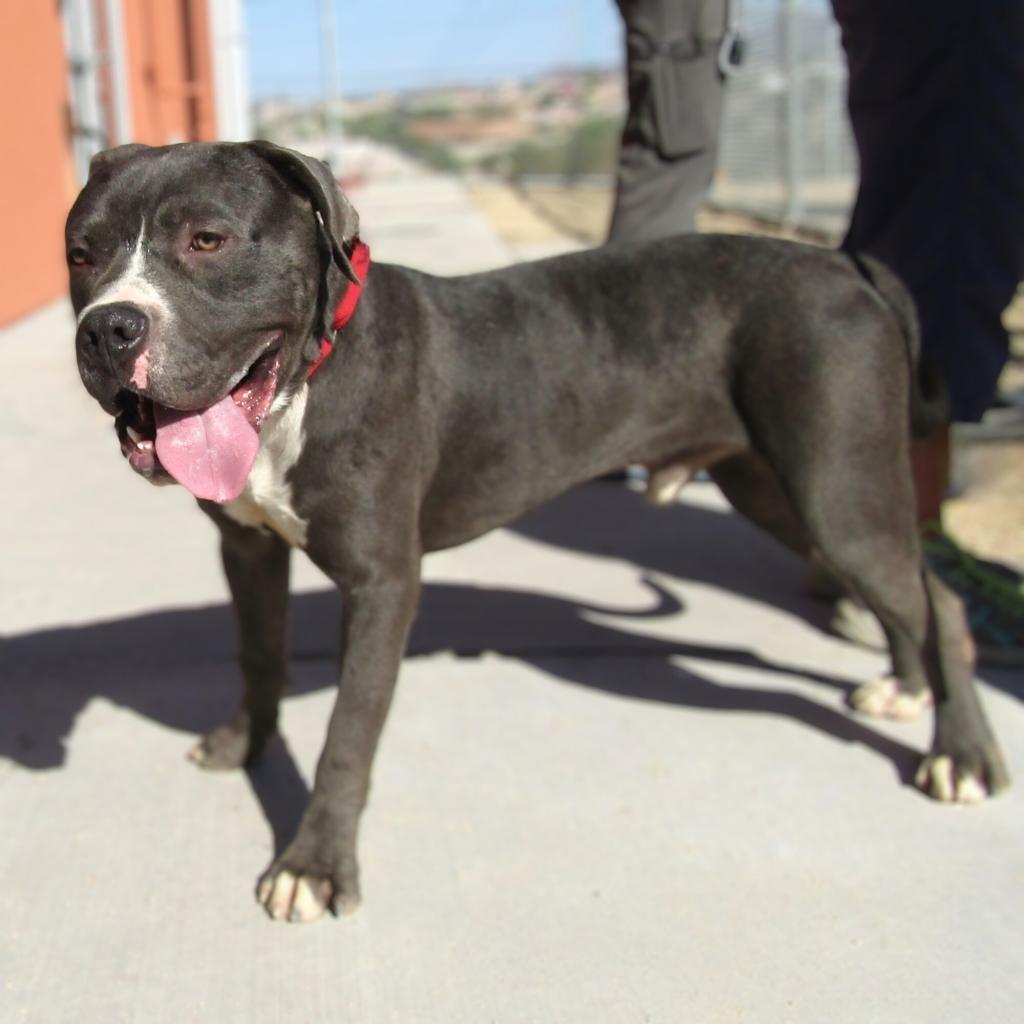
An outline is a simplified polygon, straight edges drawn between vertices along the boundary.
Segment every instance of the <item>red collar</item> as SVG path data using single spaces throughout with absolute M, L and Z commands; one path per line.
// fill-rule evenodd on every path
M 347 324 L 353 315 L 360 298 L 363 285 L 370 266 L 370 252 L 368 246 L 361 241 L 356 241 L 351 258 L 352 266 L 361 283 L 349 283 L 336 309 L 331 326 L 332 332 L 337 332 Z M 311 378 L 321 367 L 333 350 L 335 341 L 329 337 L 321 339 L 319 355 L 307 369 L 307 381 Z

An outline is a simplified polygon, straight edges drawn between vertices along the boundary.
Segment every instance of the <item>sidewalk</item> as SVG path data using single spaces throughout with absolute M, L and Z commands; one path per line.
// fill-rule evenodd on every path
M 232 630 L 213 529 L 179 488 L 149 488 L 123 465 L 109 424 L 75 378 L 70 312 L 62 303 L 0 334 L 0 442 L 4 576 L 0 607 L 0 933 L 0 1022 L 408 1024 L 596 1024 L 1012 1022 L 1024 1004 L 1020 952 L 1024 945 L 1024 683 L 1011 673 L 986 673 L 982 693 L 1019 786 L 979 809 L 937 806 L 905 783 L 931 724 L 876 724 L 844 709 L 849 688 L 883 670 L 883 660 L 825 635 L 828 611 L 802 596 L 800 563 L 727 510 L 712 487 L 695 484 L 675 508 L 655 510 L 621 486 L 592 483 L 505 530 L 427 560 L 425 597 L 382 746 L 362 837 L 364 906 L 355 917 L 303 927 L 271 924 L 252 900 L 253 883 L 300 816 L 331 703 L 337 600 L 302 555 L 293 564 L 294 692 L 284 704 L 283 738 L 254 773 L 210 777 L 184 761 L 194 735 L 226 715 L 237 697 Z M 426 178 L 352 191 L 375 256 L 448 274 L 517 258 L 450 179 Z

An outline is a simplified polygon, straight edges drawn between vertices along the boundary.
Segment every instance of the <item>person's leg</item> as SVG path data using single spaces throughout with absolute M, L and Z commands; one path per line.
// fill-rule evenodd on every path
M 914 441 L 911 446 L 911 458 L 917 505 L 917 518 L 919 523 L 938 522 L 941 518 L 942 505 L 949 486 L 950 476 L 950 428 L 945 424 L 928 437 Z
M 1008 0 L 965 5 L 957 0 L 832 0 L 849 63 L 849 110 L 861 164 L 860 186 L 844 248 L 877 255 L 901 276 L 916 300 L 922 329 L 922 356 L 941 374 L 949 391 L 951 421 L 978 421 L 990 404 L 1009 349 L 1001 317 L 1024 273 L 1024 69 L 1024 5 Z M 930 437 L 917 441 L 911 450 L 919 516 L 928 563 L 963 597 L 982 658 L 993 661 L 1024 659 L 1024 590 L 1012 570 L 972 558 L 941 532 L 941 511 L 951 471 L 948 423 Z M 872 629 L 846 600 L 837 610 L 834 628 L 851 638 L 865 639 Z
M 615 202 L 608 241 L 624 241 L 655 238 L 694 230 L 696 213 L 711 184 L 718 150 L 724 79 L 719 67 L 719 52 L 727 27 L 727 0 L 617 0 L 625 28 L 629 109 L 621 138 Z
M 950 391 L 952 421 L 978 421 L 990 404 L 1009 348 L 1001 317 L 1024 273 L 1024 82 L 1024 5 L 1008 0 L 966 5 L 958 0 L 833 0 L 849 64 L 849 110 L 860 159 L 860 186 L 844 248 L 876 255 L 899 274 L 915 298 L 921 322 L 923 356 L 938 370 Z M 943 445 L 920 447 L 918 459 L 941 459 Z
M 694 231 L 697 212 L 712 183 L 717 158 L 725 79 L 719 65 L 719 54 L 729 26 L 727 0 L 615 0 L 623 20 L 626 57 L 628 109 L 620 142 L 615 195 L 607 242 L 624 242 L 654 239 Z M 615 483 L 628 479 L 627 469 L 607 473 L 602 479 Z

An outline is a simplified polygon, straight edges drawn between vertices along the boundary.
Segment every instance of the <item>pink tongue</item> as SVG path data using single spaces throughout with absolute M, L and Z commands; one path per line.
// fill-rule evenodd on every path
M 154 403 L 156 430 L 156 454 L 168 473 L 196 497 L 222 503 L 233 500 L 241 493 L 258 451 L 258 434 L 229 395 L 205 410 L 196 412 L 179 412 Z

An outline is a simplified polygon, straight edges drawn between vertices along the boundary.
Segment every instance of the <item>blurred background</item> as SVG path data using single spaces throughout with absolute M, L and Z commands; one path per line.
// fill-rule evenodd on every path
M 344 0 L 48 0 L 5 4 L 0 19 L 0 73 L 5 219 L 19 246 L 5 249 L 0 285 L 0 324 L 6 324 L 59 297 L 65 287 L 61 238 L 64 215 L 86 175 L 90 156 L 101 149 L 131 141 L 157 145 L 183 141 L 267 137 L 329 160 L 348 189 L 405 181 L 427 172 L 457 180 L 501 235 L 526 246 L 521 256 L 603 240 L 610 208 L 615 157 L 624 109 L 622 27 L 613 0 L 521 0 L 483 5 L 470 0 L 357 4 Z M 737 229 L 780 226 L 830 240 L 841 232 L 855 185 L 856 163 L 844 111 L 845 67 L 827 0 L 747 0 L 743 14 L 748 57 L 730 84 L 721 160 L 704 227 Z
M 37 0 L 0 5 L 0 191 L 9 244 L 0 248 L 0 329 L 48 313 L 66 318 L 63 222 L 95 152 L 130 141 L 158 145 L 193 140 L 267 138 L 328 160 L 361 214 L 362 232 L 377 258 L 444 274 L 469 272 L 603 243 L 612 205 L 616 155 L 625 108 L 623 28 L 614 0 L 434 0 L 429 5 L 400 0 L 368 4 L 342 0 Z M 729 78 L 719 161 L 712 191 L 698 219 L 699 230 L 775 234 L 833 246 L 843 234 L 857 183 L 856 157 L 845 110 L 846 67 L 828 0 L 745 0 L 739 12 L 747 57 Z M 1019 462 L 1024 429 L 1016 418 L 1006 426 L 958 425 L 953 486 L 961 494 L 983 485 L 996 507 L 974 523 L 977 502 L 951 506 L 955 526 L 984 551 L 1024 562 Z M 1000 384 L 1004 401 L 1024 406 L 1024 296 L 1007 312 L 1014 354 Z M 28 333 L 53 333 L 47 319 Z

